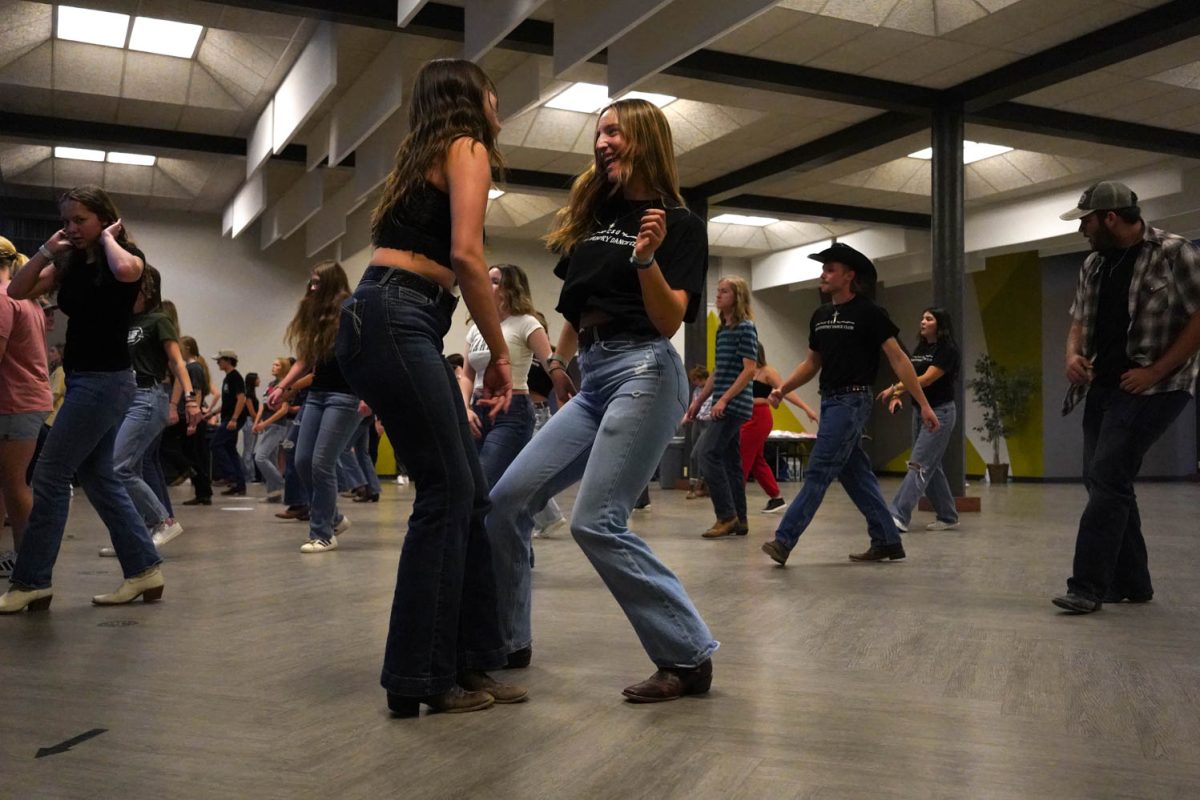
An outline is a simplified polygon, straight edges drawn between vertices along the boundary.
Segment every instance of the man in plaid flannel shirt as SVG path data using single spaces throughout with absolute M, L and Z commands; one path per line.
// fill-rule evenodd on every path
M 1079 229 L 1093 248 L 1080 271 L 1066 346 L 1066 374 L 1072 386 L 1063 405 L 1064 416 L 1084 397 L 1084 481 L 1089 494 L 1077 535 L 1072 577 L 1067 582 L 1068 594 L 1054 598 L 1053 604 L 1074 614 L 1098 611 L 1104 602 L 1146 602 L 1154 595 L 1133 484 L 1147 451 L 1187 405 L 1196 382 L 1200 344 L 1200 253 L 1190 241 L 1147 225 L 1141 217 L 1136 194 L 1124 184 L 1103 180 L 1084 191 L 1077 208 L 1062 215 L 1063 220 L 1080 219 Z

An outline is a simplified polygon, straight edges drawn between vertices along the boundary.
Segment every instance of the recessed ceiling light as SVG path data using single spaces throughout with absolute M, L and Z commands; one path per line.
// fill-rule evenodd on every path
M 757 216 L 744 215 L 731 213 L 724 213 L 711 218 L 710 222 L 722 224 L 729 224 L 760 227 L 764 227 L 781 221 L 776 218 Z
M 183 58 L 192 58 L 204 27 L 198 25 L 138 16 L 134 21 L 129 46 L 130 50 L 135 50 Z
M 635 91 L 631 91 L 622 96 L 620 100 L 631 99 L 644 99 L 661 108 L 675 101 L 677 97 L 664 94 Z
M 154 166 L 156 160 L 155 156 L 149 155 L 119 152 L 112 151 L 107 154 L 107 161 L 110 163 L 143 166 Z
M 99 150 L 71 147 L 56 146 L 54 149 L 55 158 L 72 159 L 99 162 L 105 161 L 105 151 Z
M 129 15 L 68 6 L 58 6 L 57 36 L 61 39 L 114 47 L 124 47 L 130 19 Z
M 963 164 L 969 164 L 998 155 L 1012 151 L 1013 148 L 1004 146 L 964 140 L 963 156 Z M 909 157 L 924 160 L 931 160 L 933 153 L 932 147 L 909 154 Z
M 502 196 L 507 192 L 494 188 L 488 190 L 488 199 L 493 200 Z
M 593 113 L 609 103 L 607 87 L 602 85 L 581 82 L 577 82 L 555 96 L 545 103 L 545 107 L 588 113 Z
M 577 82 L 568 87 L 545 103 L 545 107 L 588 113 L 594 113 L 613 102 L 605 85 Z M 644 99 L 661 108 L 677 99 L 673 96 L 655 93 L 632 91 L 623 95 L 618 99 Z

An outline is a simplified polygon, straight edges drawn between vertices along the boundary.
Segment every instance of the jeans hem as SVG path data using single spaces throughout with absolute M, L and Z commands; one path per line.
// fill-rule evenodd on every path
M 460 664 L 461 669 L 484 670 L 482 671 L 501 669 L 507 664 L 507 657 L 513 651 L 506 647 L 503 647 L 488 651 L 466 651 L 461 655 Z
M 391 693 L 407 697 L 426 697 L 439 694 L 448 690 L 457 684 L 457 676 L 441 676 L 425 678 L 407 678 L 390 674 L 386 669 L 381 672 L 380 684 L 383 688 Z
M 671 669 L 691 669 L 699 666 L 710 658 L 720 646 L 720 642 L 714 639 L 710 644 L 703 649 L 699 654 L 691 658 L 673 662 L 655 662 L 656 666 L 660 668 Z

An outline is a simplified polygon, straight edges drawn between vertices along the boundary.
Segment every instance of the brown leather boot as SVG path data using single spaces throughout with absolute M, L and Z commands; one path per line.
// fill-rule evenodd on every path
M 483 671 L 467 670 L 462 673 L 459 678 L 459 684 L 468 691 L 481 691 L 486 692 L 494 698 L 496 703 L 505 704 L 518 703 L 527 699 L 528 689 L 518 685 L 499 682 Z
M 639 703 L 663 702 L 677 699 L 683 696 L 703 694 L 710 690 L 712 679 L 712 659 L 707 659 L 695 668 L 660 668 L 648 679 L 623 690 L 623 694 L 630 702 Z
M 439 694 L 423 697 L 410 697 L 387 692 L 388 708 L 398 717 L 417 717 L 422 704 L 429 706 L 431 711 L 446 713 L 462 713 L 487 709 L 493 705 L 494 699 L 492 695 L 483 691 L 466 691 L 457 685 Z
M 709 529 L 702 534 L 702 538 L 711 539 L 724 537 L 734 534 L 736 530 L 738 521 L 736 517 L 732 517 L 726 520 L 719 520 Z

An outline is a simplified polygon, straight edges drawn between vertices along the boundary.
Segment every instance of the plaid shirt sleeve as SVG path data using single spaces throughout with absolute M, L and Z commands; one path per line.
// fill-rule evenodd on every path
M 1137 286 L 1132 311 L 1127 350 L 1130 359 L 1143 366 L 1151 365 L 1170 348 L 1194 314 L 1200 310 L 1200 256 L 1195 245 L 1182 237 L 1151 228 L 1149 237 L 1160 245 L 1152 250 L 1150 261 Z M 1165 379 L 1149 389 L 1148 394 L 1180 390 L 1191 392 L 1196 379 L 1198 359 L 1194 354 L 1190 359 Z

